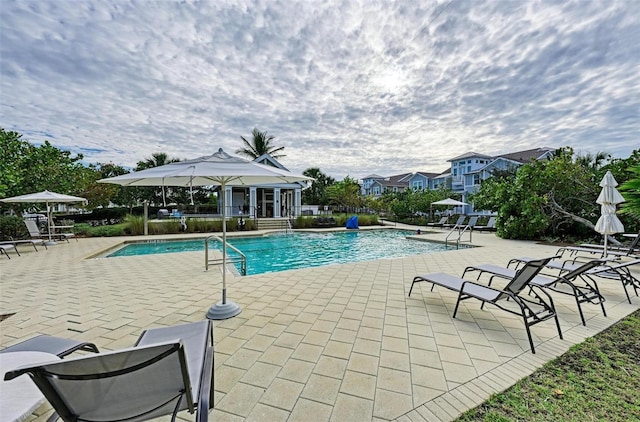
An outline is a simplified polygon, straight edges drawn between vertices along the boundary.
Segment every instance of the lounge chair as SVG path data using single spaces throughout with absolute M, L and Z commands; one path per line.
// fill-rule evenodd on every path
M 640 251 L 640 232 L 633 237 L 633 239 L 629 245 L 630 246 L 619 245 L 621 246 L 611 245 L 607 245 L 607 251 L 619 253 L 619 252 L 632 254 L 636 253 Z M 582 243 L 577 247 L 584 248 L 592 248 L 602 250 L 604 250 L 604 245 L 588 243 Z
M 530 286 L 534 286 L 550 290 L 559 293 L 573 296 L 576 302 L 581 320 L 583 325 L 587 325 L 585 319 L 581 306 L 582 303 L 600 304 L 604 316 L 606 316 L 606 311 L 604 305 L 605 299 L 600 292 L 597 283 L 591 279 L 591 284 L 585 277 L 588 271 L 604 264 L 604 261 L 598 260 L 593 260 L 567 269 L 554 277 L 539 274 L 530 281 Z M 481 264 L 469 266 L 464 270 L 463 277 L 468 272 L 475 271 L 479 272 L 478 278 L 485 273 L 490 274 L 490 284 L 494 277 L 504 278 L 509 280 L 515 277 L 517 271 L 513 269 L 491 264 Z M 549 262 L 544 265 L 548 266 Z
M 446 217 L 442 217 L 437 223 L 427 223 L 426 226 L 429 227 L 441 227 L 445 224 L 446 224 L 448 217 L 444 216 Z
M 7 251 L 13 249 L 16 253 L 19 257 L 20 256 L 19 252 L 16 247 L 15 245 L 6 243 L 4 244 L 0 244 L 0 255 L 4 254 L 5 255 L 6 255 L 8 259 L 11 259 Z
M 603 261 L 603 264 L 587 271 L 583 275 L 596 283 L 594 277 L 598 277 L 610 280 L 619 280 L 622 285 L 629 303 L 632 303 L 627 287 L 629 286 L 633 287 L 636 296 L 639 296 L 638 292 L 640 289 L 640 281 L 630 272 L 630 267 L 636 265 L 640 265 L 640 258 L 635 260 L 615 263 L 613 262 Z M 550 261 L 547 265 L 547 267 L 561 271 L 572 271 L 580 266 L 568 261 L 563 262 L 559 261 Z M 535 258 L 525 257 L 515 258 L 509 261 L 508 267 L 513 263 L 519 264 L 527 262 Z
M 48 239 L 48 234 L 45 235 L 41 234 L 35 221 L 33 220 L 24 220 L 25 224 L 32 239 Z M 51 237 L 59 240 L 65 240 L 69 243 L 69 238 L 76 238 L 77 242 L 77 237 L 72 233 L 55 233 L 51 232 Z
M 95 353 L 99 353 L 97 346 L 92 343 L 65 338 L 46 335 L 40 335 L 17 344 L 8 347 L 0 351 L 2 353 L 28 351 L 34 351 L 45 352 L 57 355 L 58 357 L 62 358 L 78 350 L 86 351 Z
M 26 219 L 28 220 L 24 220 L 25 225 L 28 231 L 31 238 L 34 239 L 38 239 L 47 240 L 49 235 L 41 234 L 37 224 L 35 220 Z
M 466 218 L 465 214 L 458 217 L 458 218 L 454 224 L 445 224 L 441 227 L 445 228 L 449 228 L 453 229 L 460 226 L 464 226 L 464 224 L 463 224 Z
M 432 283 L 432 290 L 435 285 L 459 292 L 453 316 L 455 318 L 459 305 L 462 300 L 473 298 L 482 301 L 481 309 L 485 303 L 489 303 L 509 313 L 521 316 L 523 319 L 532 353 L 535 353 L 530 327 L 543 321 L 554 318 L 560 339 L 563 339 L 559 322 L 552 299 L 544 289 L 531 289 L 531 297 L 525 297 L 520 294 L 527 286 L 536 287 L 529 284 L 551 258 L 547 258 L 528 262 L 524 267 L 518 271 L 508 284 L 502 290 L 468 281 L 457 277 L 442 273 L 435 273 L 417 276 L 413 280 L 409 293 L 410 295 L 415 283 L 424 281 Z M 502 300 L 510 300 L 518 306 L 519 310 L 501 304 Z M 546 296 L 546 300 L 535 291 L 539 290 L 542 295 Z
M 185 410 L 196 414 L 196 421 L 206 421 L 213 402 L 213 337 L 211 320 L 184 325 L 146 330 L 139 339 L 135 347 L 116 351 L 96 354 L 20 368 L 6 373 L 5 381 L 28 373 L 45 397 L 50 402 L 58 416 L 65 421 L 141 421 L 168 415 L 175 421 L 179 411 Z M 55 414 L 48 420 L 55 420 Z
M 459 227 L 457 228 L 461 230 L 464 229 L 474 230 L 477 224 L 477 222 L 479 218 L 478 216 L 473 216 L 469 218 L 469 220 L 466 225 L 461 226 L 463 227 Z
M 575 262 L 580 254 L 585 254 L 598 255 L 604 258 L 605 252 L 606 252 L 606 255 L 618 258 L 628 257 L 635 258 L 640 258 L 640 231 L 631 243 L 626 247 L 615 247 L 608 246 L 606 250 L 605 250 L 603 245 L 585 244 L 585 245 L 562 247 L 558 249 L 557 254 L 563 256 L 565 252 L 568 252 L 570 256 L 574 257 Z
M 496 230 L 495 226 L 496 222 L 496 218 L 497 217 L 494 216 L 490 217 L 486 225 L 482 226 L 475 225 L 474 230 L 481 231 L 494 231 Z
M 40 245 L 45 247 L 46 250 L 47 248 L 46 243 L 41 239 L 18 239 L 18 240 L 11 238 L 11 240 L 0 243 L 0 246 L 4 245 L 11 244 L 15 246 L 17 251 L 18 245 L 25 245 L 29 244 L 33 246 L 34 250 L 37 252 L 38 250 L 36 245 Z

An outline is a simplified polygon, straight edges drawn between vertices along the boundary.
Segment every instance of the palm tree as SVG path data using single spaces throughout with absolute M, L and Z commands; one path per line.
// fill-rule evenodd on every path
M 637 221 L 640 221 L 640 164 L 627 169 L 635 175 L 622 184 L 619 189 L 626 201 L 626 202 L 621 205 L 622 212 L 628 215 Z
M 252 138 L 251 142 L 241 136 L 244 146 L 243 148 L 236 150 L 236 153 L 255 159 L 267 153 L 276 159 L 286 156 L 283 154 L 276 154 L 280 151 L 284 151 L 284 147 L 276 147 L 271 143 L 275 138 L 271 135 L 267 135 L 267 132 L 261 132 L 255 127 L 252 132 Z
M 327 188 L 335 183 L 335 179 L 321 172 L 319 168 L 309 168 L 303 172 L 303 175 L 310 177 L 314 179 L 310 186 L 302 191 L 302 200 L 304 204 L 324 205 L 328 204 L 327 194 L 326 192 Z
M 137 171 L 160 166 L 171 163 L 180 161 L 180 159 L 174 158 L 169 158 L 167 154 L 163 152 L 153 153 L 151 157 L 144 160 L 138 162 L 135 170 Z M 165 187 L 163 184 L 162 189 L 162 194 L 163 206 L 167 207 L 166 206 L 166 202 Z M 155 196 L 155 189 L 153 189 L 154 193 Z
M 605 152 L 600 151 L 594 154 L 588 153 L 582 155 L 578 155 L 575 162 L 587 168 L 593 170 L 597 170 L 601 168 L 606 162 L 611 160 L 611 154 Z

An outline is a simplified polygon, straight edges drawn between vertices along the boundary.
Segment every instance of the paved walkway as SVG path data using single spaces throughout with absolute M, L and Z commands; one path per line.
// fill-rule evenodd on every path
M 228 279 L 228 296 L 243 308 L 240 316 L 215 323 L 215 407 L 211 413 L 212 420 L 317 421 L 397 420 L 401 421 L 450 420 L 507 387 L 580 341 L 593 335 L 640 307 L 640 299 L 634 296 L 628 305 L 620 283 L 601 281 L 608 317 L 603 316 L 598 305 L 584 305 L 588 326 L 582 327 L 572 297 L 554 295 L 565 339 L 559 340 L 552 320 L 532 327 L 537 354 L 530 353 L 524 327 L 519 319 L 489 306 L 480 311 L 478 302 L 464 301 L 455 320 L 451 317 L 456 297 L 455 293 L 418 283 L 410 299 L 407 295 L 414 275 L 436 271 L 460 275 L 466 265 L 484 262 L 505 265 L 510 258 L 520 256 L 549 256 L 557 248 L 528 242 L 500 240 L 490 233 L 473 233 L 473 244 L 481 247 L 408 257 L 321 267 Z M 205 273 L 203 252 L 97 259 L 87 259 L 124 239 L 99 238 L 61 244 L 37 252 L 21 246 L 22 257 L 0 257 L 0 314 L 14 314 L 0 323 L 0 347 L 5 347 L 40 333 L 91 340 L 104 351 L 132 346 L 143 329 L 202 320 L 211 305 L 220 300 L 221 272 L 215 268 Z M 45 420 L 51 410 L 46 403 L 37 410 L 32 419 Z M 444 239 L 442 233 L 420 235 L 424 239 Z

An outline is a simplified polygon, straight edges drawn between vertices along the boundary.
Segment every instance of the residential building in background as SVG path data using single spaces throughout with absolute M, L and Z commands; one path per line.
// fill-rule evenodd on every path
M 493 172 L 497 170 L 507 171 L 516 169 L 529 161 L 547 159 L 551 157 L 555 149 L 543 147 L 494 156 L 473 152 L 469 152 L 447 160 L 451 164 L 448 169 L 440 173 L 424 172 L 408 173 L 392 176 L 369 175 L 361 180 L 361 190 L 363 195 L 378 197 L 387 192 L 399 192 L 409 189 L 420 190 L 437 189 L 443 186 L 461 195 L 462 202 L 468 202 L 468 197 L 479 189 L 481 182 L 491 177 Z M 464 212 L 468 214 L 474 212 L 472 204 L 464 208 Z

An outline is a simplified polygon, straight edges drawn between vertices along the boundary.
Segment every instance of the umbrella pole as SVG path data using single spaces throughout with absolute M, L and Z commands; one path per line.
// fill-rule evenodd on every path
M 54 245 L 58 244 L 56 242 L 52 240 L 52 232 L 51 234 L 52 228 L 52 219 L 51 210 L 49 204 L 49 202 L 46 202 L 47 212 L 47 216 L 48 224 L 47 229 L 48 227 L 48 240 L 47 245 Z
M 224 305 L 227 303 L 226 298 L 226 259 L 227 255 L 226 240 L 226 207 L 225 200 L 226 202 L 225 193 L 225 188 L 224 183 L 221 188 L 222 210 L 222 240 L 223 238 L 222 247 L 222 251 L 223 259 L 222 263 L 223 267 L 222 271 L 223 275 L 223 280 L 222 303 Z
M 226 257 L 227 253 L 226 242 L 226 214 L 225 193 L 226 187 L 224 181 L 221 185 L 222 220 L 222 252 L 223 256 L 222 263 L 222 274 L 223 282 L 222 301 L 217 303 L 211 307 L 206 315 L 208 319 L 215 320 L 221 320 L 230 318 L 237 315 L 241 312 L 241 308 L 238 305 L 231 301 L 227 301 L 226 294 Z

